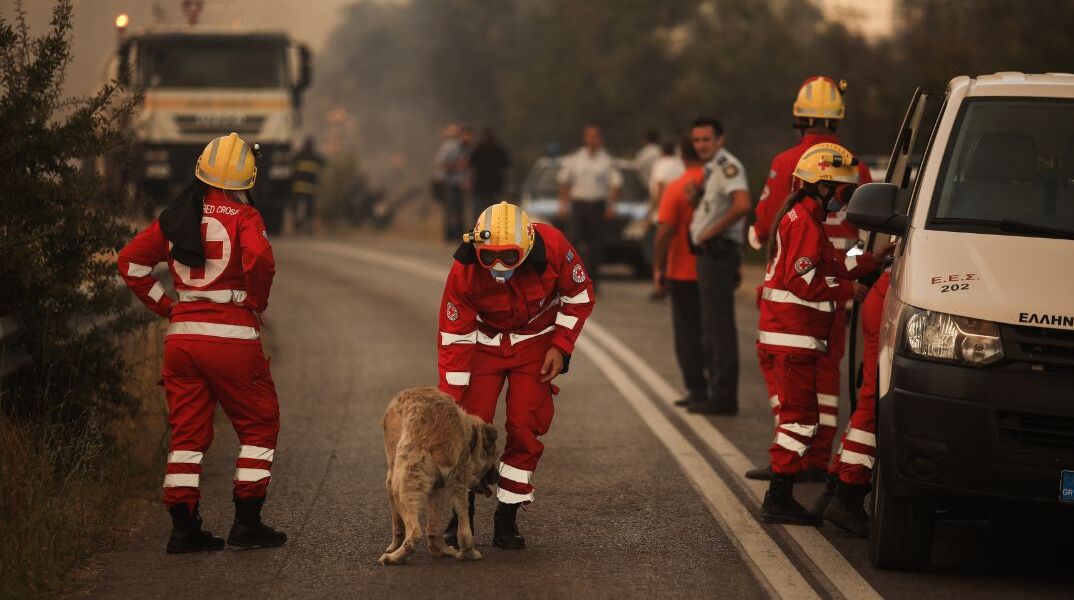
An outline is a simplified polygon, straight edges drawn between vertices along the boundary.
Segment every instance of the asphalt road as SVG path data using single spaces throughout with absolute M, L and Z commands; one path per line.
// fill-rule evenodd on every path
M 535 477 L 537 499 L 519 518 L 529 549 L 503 552 L 490 546 L 492 500 L 478 501 L 477 543 L 486 558 L 473 564 L 433 558 L 421 548 L 406 566 L 385 568 L 375 562 L 390 540 L 390 522 L 383 482 L 385 465 L 379 419 L 390 397 L 408 386 L 436 384 L 437 306 L 451 252 L 444 247 L 384 237 L 338 240 L 276 240 L 277 271 L 264 338 L 281 400 L 282 428 L 265 518 L 291 536 L 285 548 L 177 556 L 163 553 L 169 525 L 163 509 L 126 547 L 98 558 L 101 575 L 90 595 L 103 598 L 392 598 L 412 596 L 546 598 L 663 597 L 905 598 L 942 596 L 952 598 L 1074 597 L 1074 564 L 1067 535 L 1041 527 L 1002 527 L 951 518 L 939 524 L 932 570 L 913 574 L 876 571 L 867 562 L 867 543 L 830 530 L 759 525 L 754 518 L 762 488 L 741 479 L 742 467 L 765 460 L 772 427 L 750 337 L 757 321 L 749 285 L 739 292 L 738 314 L 743 362 L 741 412 L 738 417 L 691 417 L 670 406 L 681 386 L 672 351 L 669 307 L 648 301 L 645 283 L 624 278 L 607 282 L 562 387 L 545 454 Z M 230 482 L 237 443 L 225 419 L 217 420 L 217 442 L 207 455 L 202 479 L 206 527 L 225 535 L 231 519 Z M 818 484 L 804 486 L 803 495 L 820 493 Z M 746 281 L 757 279 L 760 273 L 747 270 Z

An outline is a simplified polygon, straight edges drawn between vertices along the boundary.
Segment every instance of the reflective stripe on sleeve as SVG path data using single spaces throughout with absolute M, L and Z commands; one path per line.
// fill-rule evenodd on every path
M 517 494 L 506 490 L 502 488 L 497 488 L 497 499 L 506 504 L 516 504 L 524 502 L 532 502 L 534 497 L 532 492 L 525 494 Z
M 820 413 L 818 419 L 820 425 L 828 427 L 836 427 L 838 423 L 836 415 L 829 414 L 825 413 Z
M 164 478 L 163 487 L 167 488 L 176 487 L 199 487 L 200 475 L 193 473 L 167 473 Z
M 876 437 L 874 433 L 872 433 L 854 428 L 850 428 L 847 432 L 846 436 L 846 440 L 852 441 L 861 444 L 876 448 Z
M 858 262 L 858 256 L 852 256 L 848 255 L 845 260 L 845 267 L 848 271 L 852 270 L 857 266 Z
M 796 304 L 817 310 L 823 312 L 834 312 L 835 308 L 835 302 L 831 301 L 816 302 L 803 299 L 789 291 L 770 288 L 765 287 L 762 291 L 762 298 L 774 302 Z
M 840 454 L 840 461 L 845 464 L 853 464 L 862 465 L 869 469 L 872 469 L 875 463 L 875 458 L 866 454 L 855 452 L 844 448 Z
M 166 335 L 201 335 L 215 337 L 252 340 L 260 337 L 258 332 L 255 328 L 246 326 L 226 324 L 188 321 L 180 321 L 170 323 Z
M 254 459 L 272 462 L 274 457 L 274 449 L 252 446 L 242 445 L 240 449 L 238 458 L 243 459 Z
M 771 332 L 761 330 L 758 333 L 758 340 L 764 344 L 816 350 L 823 352 L 827 351 L 828 346 L 827 341 L 809 336 L 794 334 Z
M 517 468 L 502 462 L 499 463 L 498 471 L 499 475 L 503 478 L 519 483 L 529 484 L 533 472 Z
M 801 456 L 803 456 L 808 448 L 808 446 L 788 435 L 782 432 L 778 432 L 775 439 L 776 444 Z
M 462 386 L 469 385 L 471 373 L 469 372 L 445 372 L 445 378 L 446 382 L 451 385 Z
M 445 346 L 455 344 L 472 344 L 476 343 L 478 334 L 477 330 L 476 330 L 463 334 L 454 334 L 442 331 L 440 332 L 441 340 L 441 345 Z
M 271 475 L 270 471 L 265 469 L 241 468 L 237 468 L 234 477 L 235 481 L 244 482 L 256 482 L 270 477 Z
M 816 269 L 814 268 L 805 273 L 801 275 L 802 279 L 808 284 L 812 284 L 811 283 L 816 273 Z
M 149 297 L 155 302 L 159 302 L 160 298 L 163 296 L 165 291 L 163 285 L 158 281 L 153 285 L 148 294 Z
M 152 267 L 133 263 L 128 263 L 127 275 L 131 277 L 136 277 L 138 278 L 148 276 L 152 271 Z
M 574 296 L 561 296 L 560 299 L 563 304 L 585 304 L 591 302 L 588 290 L 585 289 Z
M 178 450 L 170 452 L 167 457 L 167 462 L 175 464 L 200 464 L 203 459 L 203 452 Z
M 488 336 L 478 329 L 476 337 L 477 343 L 490 346 L 501 346 L 502 334 L 498 333 L 493 336 Z
M 769 399 L 770 406 L 774 408 L 779 406 L 780 404 L 778 395 L 772 395 Z
M 839 396 L 835 395 L 825 394 L 819 394 L 818 392 L 817 396 L 818 400 L 818 404 L 822 406 L 833 407 L 838 407 Z
M 556 325 L 564 326 L 569 329 L 573 329 L 579 320 L 578 317 L 567 315 L 559 311 L 556 318 Z

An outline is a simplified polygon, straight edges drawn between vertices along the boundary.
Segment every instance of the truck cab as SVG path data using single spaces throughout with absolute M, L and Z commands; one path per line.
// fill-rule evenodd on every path
M 304 46 L 296 45 L 284 34 L 198 26 L 156 29 L 125 37 L 120 43 L 115 62 L 115 77 L 123 84 L 143 92 L 143 102 L 130 126 L 137 144 L 136 157 L 125 178 L 145 199 L 147 211 L 151 213 L 167 202 L 192 180 L 195 161 L 210 139 L 235 132 L 248 141 L 259 143 L 263 150 L 258 166 L 258 177 L 253 196 L 270 232 L 280 230 L 284 204 L 290 194 L 292 179 L 291 149 L 295 140 L 302 93 L 310 83 L 310 54 Z
M 917 93 L 910 106 L 885 181 L 858 188 L 847 211 L 851 222 L 873 233 L 874 243 L 898 242 L 880 339 L 877 429 L 878 462 L 875 475 L 871 545 L 872 561 L 879 567 L 914 569 L 928 566 L 937 510 L 984 514 L 1053 511 L 1068 519 L 1074 511 L 1074 282 L 1070 275 L 1074 257 L 1074 74 L 999 73 L 974 78 L 963 76 L 952 79 L 944 93 Z M 926 140 L 920 168 L 912 185 L 908 171 L 914 147 Z M 930 136 L 922 116 L 929 101 L 940 108 Z

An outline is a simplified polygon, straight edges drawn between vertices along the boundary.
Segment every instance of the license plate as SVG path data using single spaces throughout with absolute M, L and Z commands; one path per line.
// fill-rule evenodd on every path
M 1061 471 L 1060 490 L 1060 501 L 1074 503 L 1074 471 Z

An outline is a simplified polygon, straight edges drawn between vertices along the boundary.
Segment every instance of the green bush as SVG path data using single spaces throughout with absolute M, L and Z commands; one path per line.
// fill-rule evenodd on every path
M 16 420 L 96 427 L 131 412 L 136 404 L 122 388 L 124 364 L 116 345 L 120 335 L 146 323 L 143 313 L 131 313 L 131 294 L 117 282 L 114 252 L 132 233 L 124 218 L 124 205 L 117 193 L 109 192 L 95 167 L 99 159 L 131 147 L 121 125 L 127 120 L 138 98 L 123 94 L 115 83 L 107 84 L 92 96 L 65 100 L 61 94 L 65 71 L 71 59 L 72 0 L 56 0 L 49 29 L 39 37 L 31 36 L 21 0 L 16 3 L 13 23 L 0 16 L 0 120 L 4 125 L 4 135 L 0 136 L 0 166 L 4 188 L 0 203 L 0 315 L 16 314 L 22 325 L 17 349 L 33 361 L 0 383 L 0 410 Z

